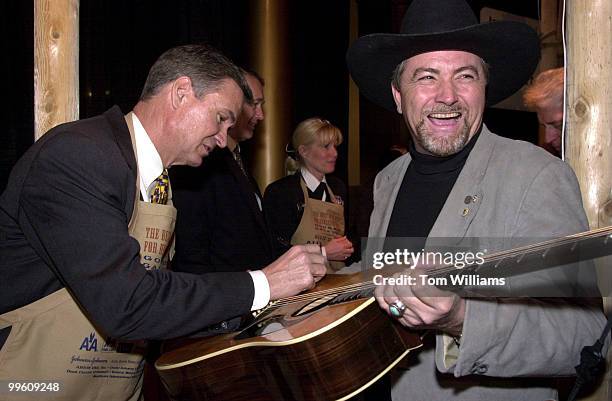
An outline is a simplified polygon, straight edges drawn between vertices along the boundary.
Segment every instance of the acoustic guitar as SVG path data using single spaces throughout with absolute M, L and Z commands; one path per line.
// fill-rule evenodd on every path
M 372 278 L 379 270 L 369 270 L 349 275 L 328 275 L 313 290 L 294 296 L 272 302 L 265 308 L 255 313 L 237 332 L 206 338 L 185 340 L 165 351 L 155 365 L 170 398 L 184 400 L 345 400 L 361 392 L 395 366 L 410 352 L 422 346 L 420 334 L 406 329 L 382 311 L 372 296 L 375 288 Z M 612 226 L 512 250 L 494 253 L 485 257 L 484 263 L 463 268 L 459 274 L 484 275 L 494 271 L 496 275 L 511 276 L 612 254 Z M 459 273 L 455 267 L 442 266 L 426 270 L 429 276 L 446 276 Z

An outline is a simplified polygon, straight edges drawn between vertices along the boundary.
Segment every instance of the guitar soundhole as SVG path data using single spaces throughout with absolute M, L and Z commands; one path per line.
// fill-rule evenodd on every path
M 250 322 L 234 339 L 239 340 L 259 336 L 273 332 L 282 329 L 288 324 L 296 323 L 294 322 L 288 322 L 294 319 L 297 320 L 317 311 L 335 302 L 332 302 L 338 297 L 335 295 L 328 296 L 319 298 L 301 307 L 289 315 L 272 315 L 266 314 Z
M 303 318 L 328 306 L 350 301 L 360 298 L 372 296 L 371 294 L 360 291 L 353 291 L 340 294 L 332 294 L 318 298 L 302 306 L 289 315 L 285 314 L 281 315 L 274 315 L 272 310 L 270 310 L 251 321 L 247 323 L 246 327 L 234 338 L 237 340 L 245 339 L 264 335 L 282 329 L 288 325 L 290 325 Z

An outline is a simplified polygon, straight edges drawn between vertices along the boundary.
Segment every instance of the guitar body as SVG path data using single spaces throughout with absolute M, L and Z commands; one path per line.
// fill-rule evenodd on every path
M 327 400 L 347 399 L 365 389 L 390 369 L 412 350 L 421 346 L 420 338 L 389 318 L 379 307 L 374 298 L 370 298 L 328 303 L 320 298 L 285 304 L 263 317 L 257 317 L 257 322 L 245 331 L 191 341 L 163 354 L 156 363 L 156 368 L 171 398 L 186 400 Z M 327 277 L 315 291 L 362 280 L 363 276 L 359 274 L 348 276 Z

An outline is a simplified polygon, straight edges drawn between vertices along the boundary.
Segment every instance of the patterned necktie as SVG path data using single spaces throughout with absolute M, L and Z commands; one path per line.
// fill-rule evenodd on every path
M 239 146 L 236 146 L 233 151 L 234 157 L 239 167 L 244 174 L 248 177 L 248 175 L 245 168 L 241 157 L 240 152 Z
M 167 204 L 170 183 L 169 181 L 168 170 L 164 169 L 161 175 L 153 182 L 154 186 L 150 198 L 150 202 L 158 204 Z

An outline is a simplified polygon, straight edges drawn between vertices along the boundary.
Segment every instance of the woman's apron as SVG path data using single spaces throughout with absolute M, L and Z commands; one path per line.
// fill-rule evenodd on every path
M 316 244 L 325 245 L 333 239 L 344 235 L 345 228 L 344 213 L 344 206 L 340 204 L 328 185 L 326 184 L 328 192 L 331 197 L 332 203 L 310 198 L 304 180 L 300 178 L 300 185 L 304 195 L 304 203 L 303 214 L 299 224 L 291 239 L 291 245 L 312 244 Z M 340 261 L 330 261 L 328 265 L 328 273 L 332 273 L 340 269 L 346 265 Z
M 59 391 L 7 393 L 0 394 L 0 399 L 22 401 L 27 400 L 104 401 L 141 400 L 144 344 L 120 343 L 107 338 L 94 327 L 67 289 L 63 288 L 30 304 L 4 314 L 0 316 L 0 329 L 12 326 L 6 342 L 0 351 L 0 381 L 17 382 L 44 382 L 59 383 Z M 171 246 L 177 210 L 171 205 L 159 205 L 139 201 L 139 179 L 137 179 L 136 200 L 129 228 L 130 235 L 139 242 L 141 249 L 141 262 L 150 268 L 159 268 L 165 265 Z M 126 117 L 134 143 L 131 114 Z

